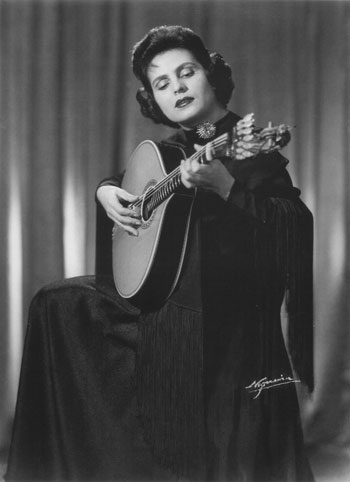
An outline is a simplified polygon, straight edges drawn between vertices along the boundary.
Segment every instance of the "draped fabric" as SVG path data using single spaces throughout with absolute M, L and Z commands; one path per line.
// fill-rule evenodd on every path
M 289 294 L 286 306 L 290 320 L 288 337 L 291 356 L 298 378 L 313 389 L 312 306 L 312 216 L 299 198 L 300 191 L 293 187 L 285 167 L 289 161 L 277 153 L 244 160 L 221 158 L 236 180 L 226 203 L 211 194 L 198 193 L 194 203 L 187 255 L 179 285 L 169 300 L 184 309 L 167 304 L 158 311 L 152 310 L 141 318 L 137 355 L 137 390 L 146 437 L 160 462 L 180 474 L 193 472 L 203 480 L 207 459 L 211 477 L 233 480 L 238 477 L 237 466 L 247 467 L 237 454 L 237 460 L 228 462 L 229 449 L 222 440 L 219 428 L 226 424 L 225 431 L 232 445 L 233 431 L 231 420 L 244 418 L 249 401 L 238 395 L 239 387 L 247 386 L 254 379 L 275 378 L 290 370 L 280 328 L 280 307 L 287 281 Z M 193 145 L 204 143 L 195 131 L 180 131 L 158 144 L 167 166 L 176 164 L 179 148 L 189 155 L 193 154 Z M 250 458 L 251 477 L 267 475 L 266 467 L 255 453 L 262 454 L 261 447 L 270 444 L 276 434 L 272 429 L 268 438 L 257 442 L 251 453 L 251 437 L 255 434 L 254 429 L 244 438 Z M 110 240 L 101 235 L 110 221 L 105 214 L 97 222 L 97 249 L 99 272 L 109 274 L 111 261 L 107 259 L 102 243 L 110 244 Z M 232 129 L 240 117 L 230 112 L 215 124 L 217 136 Z M 298 426 L 291 395 L 290 407 L 278 403 L 273 415 L 278 420 L 284 419 L 283 411 L 288 410 L 290 426 Z M 216 440 L 204 448 L 202 441 L 210 436 L 205 430 L 203 421 L 211 418 Z M 288 446 L 288 458 L 296 458 L 300 443 L 292 438 Z M 263 425 L 270 415 L 255 409 L 256 419 Z M 101 184 L 121 185 L 121 176 L 103 180 Z M 224 378 L 229 388 L 214 394 L 220 378 Z M 278 467 L 277 458 L 271 464 Z M 266 451 L 264 459 L 271 459 Z M 299 476 L 306 476 L 303 468 Z M 241 444 L 238 435 L 235 444 Z M 287 457 L 278 451 L 283 460 Z M 204 401 L 201 395 L 204 386 Z
M 145 478 L 162 467 L 177 475 L 193 480 L 303 482 L 314 481 L 305 455 L 295 385 L 299 380 L 293 378 L 282 334 L 280 310 L 287 280 L 289 287 L 288 315 L 291 319 L 290 336 L 291 353 L 298 376 L 312 387 L 312 338 L 308 335 L 312 329 L 312 279 L 308 272 L 312 253 L 307 247 L 305 234 L 312 231 L 312 221 L 285 169 L 286 159 L 277 152 L 246 160 L 220 158 L 237 179 L 226 202 L 210 192 L 198 192 L 194 201 L 188 245 L 179 282 L 170 298 L 158 308 L 147 306 L 140 314 L 116 294 L 112 277 L 103 276 L 73 278 L 47 286 L 34 299 L 30 310 L 13 435 L 5 480 L 86 480 L 138 480 L 142 464 Z M 180 160 L 173 138 L 157 145 L 167 154 L 166 165 Z M 255 394 L 252 380 L 278 380 L 282 377 L 281 386 Z M 229 113 L 215 124 L 218 135 L 231 130 L 238 116 Z M 182 138 L 185 152 L 193 152 L 194 133 L 180 131 L 174 138 Z M 108 246 L 97 243 L 97 251 L 108 250 Z M 143 451 L 134 442 L 143 439 L 145 443 Z M 134 399 L 134 384 L 138 395 L 136 414 Z M 137 329 L 137 347 L 131 338 Z M 169 220 L 176 230 L 178 219 Z M 135 383 L 133 365 L 136 350 Z
M 4 1 L 0 3 L 1 52 L 0 59 L 0 275 L 1 283 L 0 320 L 2 331 L 0 342 L 0 377 L 3 395 L 0 401 L 0 449 L 7 450 L 29 301 L 38 288 L 54 279 L 92 272 L 94 264 L 95 222 L 94 189 L 99 180 L 114 173 L 116 161 L 122 169 L 132 149 L 144 138 L 160 139 L 170 131 L 142 119 L 134 98 L 137 84 L 130 73 L 129 57 L 132 45 L 153 25 L 178 23 L 192 28 L 204 38 L 210 50 L 220 52 L 232 66 L 236 89 L 230 107 L 240 114 L 255 112 L 258 125 L 264 125 L 270 120 L 297 126 L 285 154 L 290 160 L 289 170 L 315 220 L 314 263 L 315 307 L 315 390 L 311 399 L 300 393 L 305 432 L 317 478 L 336 481 L 347 472 L 349 436 L 349 410 L 347 404 L 350 389 L 348 349 L 349 342 L 347 282 L 349 273 L 348 248 L 349 228 L 346 223 L 350 202 L 347 186 L 349 179 L 349 28 L 350 14 L 348 2 L 268 1 L 88 1 Z

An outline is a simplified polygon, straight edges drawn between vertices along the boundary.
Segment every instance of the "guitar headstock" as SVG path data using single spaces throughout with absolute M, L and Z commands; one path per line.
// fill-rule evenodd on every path
M 251 157 L 255 157 L 260 154 L 265 154 L 282 149 L 286 145 L 287 145 L 291 138 L 290 132 L 292 128 L 284 124 L 274 126 L 270 123 L 266 128 L 259 129 L 254 126 L 254 114 L 248 114 L 238 122 L 233 131 L 232 136 L 230 150 L 230 155 L 235 158 L 240 159 Z
M 291 138 L 290 130 L 293 128 L 284 124 L 273 126 L 270 122 L 267 127 L 258 129 L 254 124 L 254 114 L 248 114 L 238 122 L 226 139 L 225 145 L 220 144 L 216 150 L 214 143 L 215 153 L 238 159 L 242 159 L 251 157 L 255 157 L 260 154 L 267 154 L 281 149 L 288 144 Z

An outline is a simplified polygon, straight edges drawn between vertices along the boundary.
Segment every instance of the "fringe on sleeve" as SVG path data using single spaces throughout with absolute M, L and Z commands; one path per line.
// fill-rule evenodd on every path
M 294 369 L 302 382 L 312 391 L 314 386 L 313 369 L 313 218 L 311 213 L 300 199 L 294 200 L 279 198 L 270 199 L 273 206 L 271 211 L 273 219 L 268 221 L 274 230 L 274 238 L 277 244 L 276 248 L 277 264 L 286 278 L 286 305 L 288 316 L 288 336 L 287 345 Z

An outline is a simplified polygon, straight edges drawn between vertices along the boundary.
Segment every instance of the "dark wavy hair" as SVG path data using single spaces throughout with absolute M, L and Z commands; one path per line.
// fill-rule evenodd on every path
M 217 99 L 225 108 L 231 97 L 234 86 L 231 69 L 229 65 L 225 62 L 221 55 L 217 53 L 209 53 L 199 36 L 190 29 L 182 26 L 159 26 L 150 30 L 142 40 L 135 44 L 132 53 L 132 66 L 135 76 L 142 82 L 143 87 L 139 88 L 136 95 L 137 100 L 140 105 L 142 114 L 146 117 L 151 119 L 156 123 L 161 123 L 171 127 L 180 127 L 165 116 L 156 102 L 153 95 L 152 89 L 147 76 L 147 70 L 150 63 L 155 56 L 165 51 L 178 48 L 182 48 L 190 51 L 207 72 L 207 77 L 214 90 Z

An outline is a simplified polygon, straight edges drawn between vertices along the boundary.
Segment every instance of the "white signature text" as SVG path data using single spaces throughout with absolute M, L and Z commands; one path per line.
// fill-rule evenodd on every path
M 262 391 L 268 389 L 282 385 L 293 383 L 300 383 L 300 380 L 296 380 L 289 376 L 285 376 L 281 374 L 281 376 L 277 378 L 269 380 L 266 376 L 257 381 L 255 380 L 249 385 L 245 387 L 249 393 L 253 393 L 256 395 L 252 398 L 255 399 L 260 395 Z

